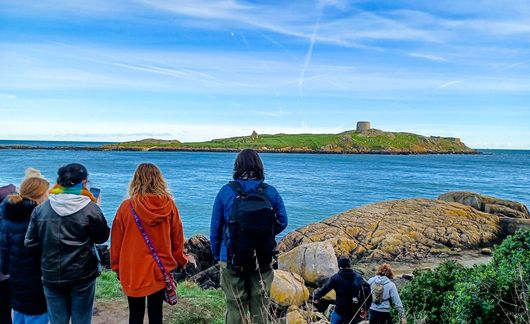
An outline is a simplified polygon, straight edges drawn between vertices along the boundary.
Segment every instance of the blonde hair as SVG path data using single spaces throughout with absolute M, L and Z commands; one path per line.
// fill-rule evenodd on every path
M 27 199 L 31 200 L 35 202 L 45 194 L 49 190 L 50 184 L 48 181 L 40 177 L 29 177 L 24 180 L 20 186 L 19 194 L 13 194 L 9 196 L 9 201 L 14 204 L 21 202 L 23 199 Z
M 394 275 L 390 265 L 386 264 L 384 264 L 378 267 L 377 275 L 381 276 L 385 276 L 390 279 L 394 279 Z
M 25 170 L 25 176 L 23 180 L 25 180 L 29 178 L 36 177 L 45 179 L 44 178 L 44 177 L 39 170 L 38 170 L 34 168 L 30 167 Z
M 149 194 L 160 196 L 171 196 L 168 186 L 159 168 L 155 164 L 149 163 L 141 163 L 137 168 L 133 177 L 129 185 L 129 194 L 131 198 L 136 195 Z

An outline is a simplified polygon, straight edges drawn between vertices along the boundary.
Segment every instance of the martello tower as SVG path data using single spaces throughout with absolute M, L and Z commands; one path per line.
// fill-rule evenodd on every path
M 356 123 L 358 124 L 357 125 L 356 130 L 358 132 L 362 132 L 371 129 L 371 123 L 368 121 L 360 121 Z

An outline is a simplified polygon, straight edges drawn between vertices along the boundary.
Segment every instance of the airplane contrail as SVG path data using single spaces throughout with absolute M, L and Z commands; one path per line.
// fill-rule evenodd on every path
M 298 83 L 299 91 L 300 98 L 303 98 L 303 84 L 306 70 L 311 60 L 314 46 L 319 27 L 320 19 L 320 15 L 319 15 L 314 28 L 310 41 L 310 45 L 307 52 L 302 70 L 301 71 Z
M 436 90 L 444 88 L 451 86 L 455 84 L 461 83 L 464 80 L 453 80 L 455 81 L 451 81 L 443 84 L 435 88 Z

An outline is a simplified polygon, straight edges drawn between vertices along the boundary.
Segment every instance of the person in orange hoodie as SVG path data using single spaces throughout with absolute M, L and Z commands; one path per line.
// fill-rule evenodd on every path
M 130 324 L 143 323 L 145 311 L 145 301 L 147 296 L 149 324 L 163 324 L 162 306 L 165 288 L 165 281 L 161 270 L 150 251 L 135 221 L 133 210 L 137 214 L 165 269 L 169 273 L 186 265 L 187 259 L 183 252 L 184 246 L 184 238 L 183 229 L 178 210 L 160 170 L 156 165 L 149 163 L 142 163 L 137 168 L 129 186 L 129 192 L 130 198 L 123 201 L 118 210 L 112 225 L 111 248 L 111 267 L 117 274 L 125 293 L 128 297 Z

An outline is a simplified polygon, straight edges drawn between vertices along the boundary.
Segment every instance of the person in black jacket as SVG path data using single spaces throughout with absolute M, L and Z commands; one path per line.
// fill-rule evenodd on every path
M 0 227 L 0 272 L 10 275 L 9 284 L 9 292 L 11 304 L 13 311 L 13 323 L 27 323 L 44 324 L 48 323 L 46 303 L 41 280 L 40 261 L 40 251 L 35 248 L 28 248 L 24 246 L 25 235 L 29 224 L 31 214 L 36 206 L 48 198 L 49 182 L 39 177 L 31 177 L 24 180 L 21 185 L 19 194 L 13 194 L 7 197 L 3 207 L 3 217 Z
M 0 324 L 11 324 L 11 307 L 9 295 L 9 276 L 4 274 L 0 270 Z M 3 212 L 5 204 L 5 199 L 8 195 L 16 192 L 16 187 L 11 184 L 9 185 L 0 187 L 0 223 L 3 217 Z M 1 250 L 0 253 L 1 256 Z
M 48 308 L 48 315 L 52 324 L 69 324 L 71 318 L 72 324 L 91 324 L 96 280 L 100 273 L 97 254 L 95 244 L 101 244 L 108 240 L 110 232 L 107 222 L 99 206 L 99 200 L 94 197 L 87 188 L 88 171 L 82 164 L 73 163 L 62 167 L 58 171 L 57 183 L 51 190 L 49 199 L 34 209 L 25 239 L 26 247 L 36 247 L 42 250 L 41 258 L 42 280 Z
M 323 287 L 315 291 L 314 298 L 316 302 L 332 290 L 335 290 L 336 296 L 335 302 L 336 306 L 331 316 L 331 324 L 341 324 L 358 323 L 364 319 L 360 316 L 366 308 L 366 305 L 370 305 L 370 287 L 366 281 L 359 274 L 352 270 L 349 258 L 344 256 L 339 258 L 338 264 L 339 266 L 339 272 L 334 275 L 325 283 Z

